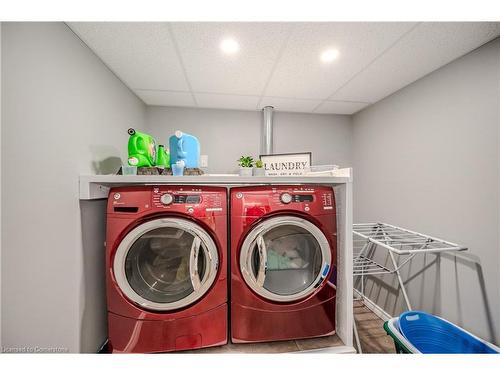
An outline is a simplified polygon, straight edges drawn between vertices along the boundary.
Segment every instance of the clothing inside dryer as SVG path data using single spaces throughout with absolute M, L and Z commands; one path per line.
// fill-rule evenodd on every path
M 281 295 L 291 295 L 301 292 L 312 284 L 320 272 L 322 264 L 322 255 L 320 245 L 314 236 L 304 228 L 294 225 L 287 224 L 274 227 L 267 231 L 263 236 L 267 254 L 267 269 L 264 284 L 264 288 L 273 293 Z M 253 271 L 256 278 L 260 263 L 259 252 L 256 243 L 253 253 Z
M 194 235 L 182 229 L 170 227 L 162 227 L 147 232 L 134 242 L 127 255 L 125 263 L 125 271 L 128 282 L 137 294 L 150 301 L 160 303 L 169 303 L 178 301 L 190 295 L 194 290 L 190 275 L 189 264 Z M 206 269 L 206 262 L 205 251 L 200 247 L 198 261 L 198 274 L 202 280 Z M 202 241 L 201 246 L 205 246 Z

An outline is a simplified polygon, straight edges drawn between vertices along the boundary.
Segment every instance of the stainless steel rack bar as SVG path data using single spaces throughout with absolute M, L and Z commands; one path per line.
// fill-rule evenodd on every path
M 369 223 L 353 224 L 353 251 L 360 250 L 353 256 L 353 278 L 360 278 L 361 284 L 360 290 L 356 289 L 356 294 L 359 295 L 361 300 L 365 299 L 365 277 L 386 274 L 394 274 L 397 276 L 400 288 L 408 310 L 412 310 L 412 308 L 400 271 L 409 261 L 419 254 L 429 254 L 427 253 L 439 254 L 443 252 L 462 251 L 467 250 L 467 248 L 459 245 L 436 237 L 430 236 L 390 224 L 381 223 Z M 375 261 L 372 257 L 377 246 L 387 250 L 392 266 L 385 266 Z M 356 325 L 352 327 L 357 338 Z M 358 349 L 361 353 L 361 350 L 358 343 Z
M 467 250 L 467 248 L 451 242 L 435 237 L 427 235 L 386 223 L 364 223 L 360 224 L 353 224 L 354 245 L 354 249 L 362 245 L 361 250 L 354 256 L 353 263 L 353 277 L 361 277 L 361 289 L 359 294 L 364 297 L 364 280 L 365 276 L 369 276 L 385 274 L 396 274 L 408 311 L 412 308 L 400 271 L 413 257 L 419 254 L 448 252 L 453 251 L 462 251 Z M 378 246 L 387 250 L 392 264 L 392 268 L 383 265 L 372 259 L 371 255 Z

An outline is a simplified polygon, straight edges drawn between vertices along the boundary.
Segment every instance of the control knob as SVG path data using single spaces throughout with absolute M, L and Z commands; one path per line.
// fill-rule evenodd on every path
M 291 194 L 287 193 L 283 193 L 280 197 L 281 202 L 285 204 L 287 204 L 291 203 L 293 198 Z
M 166 193 L 167 194 L 163 194 L 160 198 L 161 203 L 165 205 L 169 205 L 173 202 L 174 198 L 172 194 Z

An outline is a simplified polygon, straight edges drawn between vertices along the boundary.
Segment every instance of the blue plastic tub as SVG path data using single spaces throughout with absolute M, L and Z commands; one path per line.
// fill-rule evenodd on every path
M 477 337 L 457 326 L 443 319 L 421 311 L 409 311 L 400 315 L 398 323 L 400 332 L 409 343 L 419 351 L 417 352 L 432 354 L 496 354 L 500 353 L 500 349 L 492 344 L 485 341 Z
M 399 329 L 399 318 L 395 317 L 385 322 L 383 326 L 384 329 L 387 333 L 393 340 L 395 345 L 395 349 L 397 354 L 413 354 L 420 353 L 401 333 Z

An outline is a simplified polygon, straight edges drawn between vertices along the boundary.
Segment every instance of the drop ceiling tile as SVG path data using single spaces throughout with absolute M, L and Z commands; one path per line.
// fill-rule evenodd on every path
M 253 95 L 261 95 L 265 87 L 281 48 L 288 36 L 291 28 L 291 23 L 173 23 L 171 26 L 181 54 L 193 92 L 214 92 L 226 94 Z M 223 54 L 219 46 L 221 40 L 228 37 L 238 40 L 240 47 L 239 52 L 232 56 Z
M 207 93 L 195 93 L 196 100 L 199 107 L 206 108 L 234 109 L 247 110 L 256 110 L 260 98 L 258 96 L 236 95 L 215 94 Z
M 169 106 L 196 107 L 192 94 L 189 92 L 160 91 L 151 90 L 133 90 L 147 105 L 162 106 Z
M 120 79 L 132 89 L 148 89 L 190 91 L 186 80 L 166 23 L 140 22 L 78 22 L 67 24 L 102 60 Z
M 265 106 L 273 106 L 276 111 L 289 112 L 299 112 L 310 113 L 316 107 L 321 103 L 321 100 L 313 100 L 301 99 L 287 98 L 267 97 L 263 97 L 259 105 L 262 109 Z
M 336 101 L 324 101 L 319 107 L 314 110 L 314 113 L 327 114 L 344 114 L 349 115 L 357 112 L 366 107 L 370 105 L 370 103 L 360 102 Z
M 340 87 L 402 36 L 416 25 L 415 23 L 401 23 L 365 22 L 351 23 L 334 22 L 330 23 L 308 23 L 296 24 L 294 28 L 286 48 L 278 63 L 265 93 L 266 96 L 322 99 L 328 98 L 336 89 Z M 325 64 L 320 61 L 321 52 L 329 48 L 335 48 L 341 53 L 336 60 L 329 64 Z
M 332 96 L 332 100 L 345 100 L 375 102 L 381 99 L 485 43 L 500 34 L 500 23 L 492 23 L 451 22 L 447 23 L 422 23 L 370 66 Z

